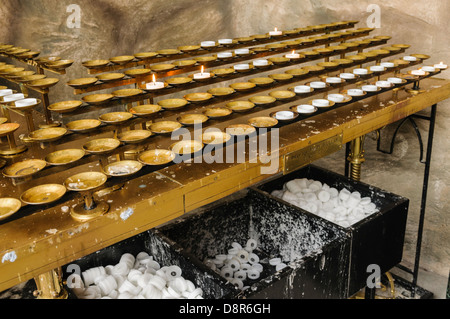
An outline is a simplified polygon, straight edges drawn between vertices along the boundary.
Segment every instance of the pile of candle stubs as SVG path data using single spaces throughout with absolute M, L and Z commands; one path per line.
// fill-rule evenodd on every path
M 311 179 L 303 178 L 292 180 L 284 184 L 283 190 L 275 190 L 270 194 L 300 208 L 337 224 L 343 227 L 349 227 L 370 215 L 379 211 L 376 206 L 372 201 L 370 197 L 362 197 L 360 193 L 356 191 L 352 192 L 345 188 L 339 190 L 324 183 Z
M 182 270 L 177 266 L 162 266 L 145 252 L 141 252 L 135 257 L 131 254 L 127 253 L 123 254 L 118 264 L 91 268 L 85 271 L 80 275 L 73 274 L 70 284 L 68 280 L 68 285 L 79 299 L 203 299 L 203 292 L 201 288 L 196 288 L 192 282 L 182 277 Z
M 227 254 L 219 254 L 212 258 L 208 258 L 204 260 L 205 264 L 230 282 L 236 287 L 241 290 L 245 290 L 249 288 L 249 286 L 245 286 L 246 280 L 258 280 L 263 270 L 263 263 L 269 263 L 277 272 L 288 266 L 284 263 L 283 263 L 281 258 L 272 258 L 268 260 L 260 260 L 260 258 L 255 252 L 257 245 L 257 241 L 253 239 L 249 239 L 244 247 L 237 242 L 233 242 L 227 252 Z

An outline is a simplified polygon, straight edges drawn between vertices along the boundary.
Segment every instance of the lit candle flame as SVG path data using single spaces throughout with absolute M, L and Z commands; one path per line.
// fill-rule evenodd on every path
M 295 54 L 295 50 L 293 50 L 292 53 L 293 56 Z
M 201 73 L 203 76 L 204 70 L 204 66 L 201 66 Z
M 152 77 L 153 83 L 154 85 L 156 82 L 156 78 L 154 73 Z
M 443 65 L 444 64 L 442 60 L 440 63 L 440 65 Z
M 277 32 L 278 32 L 278 30 L 276 26 L 274 31 Z

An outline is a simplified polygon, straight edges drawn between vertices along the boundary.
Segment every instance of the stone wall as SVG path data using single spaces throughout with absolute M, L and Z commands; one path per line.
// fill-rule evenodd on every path
M 450 8 L 450 1 L 433 0 L 425 1 L 392 0 L 388 1 L 364 0 L 359 1 L 345 0 L 155 0 L 148 1 L 138 0 L 127 1 L 116 0 L 3 0 L 0 9 L 0 42 L 9 43 L 41 51 L 41 56 L 57 55 L 77 61 L 69 70 L 67 76 L 62 77 L 51 102 L 73 98 L 71 89 L 63 85 L 69 79 L 86 76 L 86 71 L 79 63 L 84 60 L 110 57 L 144 51 L 172 48 L 182 45 L 197 44 L 202 41 L 264 33 L 276 27 L 284 29 L 343 20 L 360 20 L 358 27 L 364 27 L 373 12 L 367 12 L 368 5 L 375 4 L 381 8 L 381 28 L 375 31 L 374 35 L 393 35 L 392 43 L 407 43 L 412 45 L 411 53 L 423 53 L 432 55 L 431 63 L 442 61 L 450 62 L 450 34 L 447 30 Z M 446 124 L 450 118 L 449 103 L 445 101 L 439 109 L 434 154 L 434 161 L 431 173 L 428 208 L 421 265 L 425 268 L 447 277 L 450 258 L 448 219 L 450 190 L 448 185 L 450 180 L 448 128 Z M 398 146 L 393 156 L 385 156 L 375 152 L 369 138 L 367 155 L 368 161 L 363 176 L 364 181 L 412 199 L 404 257 L 407 262 L 414 262 L 415 237 L 422 184 L 421 166 L 418 162 L 418 145 L 412 130 L 405 128 L 400 133 Z M 71 4 L 78 4 L 81 10 L 81 28 L 68 28 L 67 20 L 71 14 L 66 8 Z M 320 162 L 331 169 L 341 170 L 332 163 L 343 154 L 338 154 Z M 450 71 L 442 76 L 449 78 Z

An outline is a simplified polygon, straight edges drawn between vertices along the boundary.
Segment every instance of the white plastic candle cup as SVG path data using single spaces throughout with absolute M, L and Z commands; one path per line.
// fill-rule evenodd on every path
M 318 81 L 314 81 L 316 82 L 311 82 L 310 85 L 310 87 L 319 89 L 320 88 L 324 88 L 326 87 L 326 83 L 324 82 Z
M 256 66 L 266 66 L 268 65 L 268 61 L 264 59 L 259 59 L 261 60 L 257 60 L 253 61 L 253 65 Z
M 347 92 L 348 95 L 353 96 L 360 96 L 364 95 L 364 91 L 360 89 L 349 89 Z
M 312 105 L 307 104 L 304 104 L 297 106 L 297 112 L 303 114 L 310 114 L 315 112 L 316 110 L 316 108 Z
M 375 85 L 365 85 L 361 87 L 362 90 L 366 92 L 376 92 L 378 89 L 379 88 Z
M 376 82 L 376 86 L 377 86 L 381 88 L 390 88 L 392 85 L 392 83 L 388 81 L 378 81 Z
M 296 53 L 289 53 L 291 54 L 286 54 L 285 57 L 291 59 L 299 59 L 300 57 L 300 55 Z
M 329 94 L 327 98 L 328 100 L 338 103 L 343 102 L 345 98 L 345 96 L 341 94 Z
M 207 79 L 211 77 L 211 74 L 209 73 L 205 73 L 206 72 L 202 73 L 195 73 L 193 77 L 195 78 L 193 79 Z
M 223 45 L 226 44 L 232 44 L 233 40 L 231 39 L 220 39 L 219 38 L 218 43 Z
M 428 72 L 436 72 L 436 68 L 432 66 L 423 66 L 422 69 L 423 71 Z
M 277 112 L 275 116 L 277 120 L 289 120 L 294 118 L 294 113 L 290 111 L 279 111 L 281 112 Z
M 328 107 L 330 105 L 330 101 L 329 101 L 325 99 L 316 99 L 312 101 L 312 105 L 318 107 Z
M 412 62 L 417 61 L 417 58 L 413 56 L 405 56 L 404 55 L 403 60 L 407 61 L 411 61 Z
M 342 81 L 343 80 L 339 77 L 328 77 L 327 79 L 326 77 L 326 82 L 329 83 L 338 84 L 336 83 L 341 83 Z
M 366 69 L 361 68 L 357 68 L 353 70 L 353 73 L 357 75 L 364 75 L 368 74 L 368 70 Z
M 297 93 L 307 93 L 311 92 L 311 87 L 306 85 L 299 85 L 301 86 L 297 86 L 294 88 L 294 92 Z
M 441 69 L 447 69 L 448 66 L 445 64 L 441 62 L 442 63 L 436 64 L 434 66 L 435 68 L 443 70 Z
M 217 57 L 220 59 L 231 58 L 233 56 L 232 52 L 221 52 L 217 54 Z
M 390 77 L 392 78 L 389 78 L 386 80 L 394 84 L 400 84 L 402 83 L 402 79 L 394 77 Z
M 37 99 L 33 98 L 26 98 L 28 99 L 24 99 L 16 101 L 15 102 L 15 106 L 18 107 L 24 107 L 33 105 L 37 104 Z
M 356 75 L 355 77 L 355 74 L 351 73 L 342 73 L 338 76 L 343 79 L 355 79 Z
M 376 72 L 380 72 L 385 71 L 385 67 L 380 65 L 375 65 L 377 66 L 371 66 L 370 69 L 371 71 Z
M 425 71 L 421 70 L 412 70 L 411 73 L 413 75 L 421 76 L 425 75 Z
M 4 95 L 3 101 L 6 102 L 12 102 L 20 100 L 25 98 L 24 94 L 20 93 L 16 94 L 13 94 L 5 96 Z
M 235 52 L 237 55 L 245 55 L 250 53 L 250 50 L 248 49 L 236 49 Z
M 382 66 L 386 68 L 391 68 L 395 66 L 395 64 L 391 62 L 383 62 L 379 64 L 381 65 L 379 66 Z
M 151 82 L 146 84 L 146 89 L 149 90 L 154 90 L 164 88 L 164 83 L 162 82 Z
M 216 45 L 215 41 L 205 41 L 201 42 L 201 47 L 214 47 Z
M 4 96 L 11 95 L 13 94 L 13 90 L 9 89 L 3 89 L 5 90 L 0 90 L 0 97 Z
M 237 70 L 248 70 L 250 67 L 250 65 L 245 63 L 243 64 L 238 64 L 234 66 L 234 69 Z

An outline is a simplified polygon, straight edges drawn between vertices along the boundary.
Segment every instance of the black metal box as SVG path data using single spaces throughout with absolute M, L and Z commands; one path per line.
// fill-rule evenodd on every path
M 344 298 L 348 296 L 347 286 L 349 242 L 346 232 L 336 226 L 303 213 L 292 207 L 276 200 L 258 190 L 250 189 L 244 197 L 217 204 L 218 206 L 188 216 L 156 230 L 157 234 L 199 268 L 227 286 L 229 282 L 217 272 L 203 264 L 204 260 L 227 252 L 233 242 L 244 244 L 250 239 L 256 240 L 259 245 L 256 250 L 264 269 L 257 280 L 247 279 L 246 284 L 249 289 L 242 290 L 236 287 L 233 298 L 283 299 L 301 299 Z M 268 260 L 279 257 L 289 266 L 277 271 L 274 267 L 267 264 Z
M 372 271 L 368 271 L 368 265 L 378 265 L 382 274 L 401 262 L 402 258 L 404 241 L 409 203 L 408 199 L 385 191 L 361 182 L 351 180 L 333 172 L 311 165 L 297 171 L 261 184 L 258 189 L 264 191 L 267 196 L 274 198 L 270 194 L 275 190 L 281 190 L 286 183 L 294 179 L 306 178 L 319 181 L 337 189 L 345 188 L 352 192 L 356 191 L 361 193 L 361 196 L 370 197 L 377 206 L 379 211 L 348 227 L 342 227 L 319 216 L 310 213 L 279 198 L 276 199 L 287 206 L 291 207 L 313 219 L 319 220 L 325 223 L 331 224 L 348 233 L 351 241 L 351 252 L 349 256 L 349 282 L 348 291 L 351 296 L 367 285 L 367 280 Z

